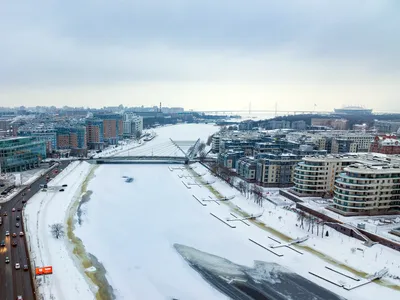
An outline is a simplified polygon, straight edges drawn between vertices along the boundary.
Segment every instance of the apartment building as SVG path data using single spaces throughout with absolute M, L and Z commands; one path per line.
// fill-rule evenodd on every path
M 221 136 L 219 133 L 217 133 L 212 136 L 212 152 L 215 153 L 219 153 L 220 144 Z
M 236 168 L 236 164 L 238 160 L 239 159 L 245 156 L 243 151 L 238 150 L 238 151 L 231 150 L 223 153 L 220 153 L 218 156 L 218 164 L 227 168 L 233 169 Z
M 143 117 L 135 115 L 134 113 L 130 112 L 124 114 L 123 119 L 123 136 L 126 137 L 136 137 L 141 135 L 143 130 Z
M 91 118 L 86 120 L 86 127 L 87 145 L 89 149 L 98 150 L 102 150 L 104 147 L 104 138 L 103 121 L 99 119 Z
M 283 153 L 281 154 L 265 154 L 261 156 L 263 158 L 259 158 L 257 162 L 256 173 L 256 181 L 261 184 L 265 186 L 274 187 L 282 187 L 291 186 L 293 183 L 294 170 L 296 166 L 301 160 L 300 156 L 289 153 Z
M 103 139 L 105 143 L 112 145 L 116 145 L 123 135 L 123 122 L 122 115 L 118 114 L 110 113 L 102 113 L 98 114 L 95 114 L 94 117 L 103 121 Z
M 57 137 L 57 150 L 71 150 L 69 155 L 77 156 L 75 155 L 82 156 L 86 156 L 87 152 L 87 129 L 83 126 L 78 126 L 74 127 L 56 127 Z
M 344 172 L 340 174 L 336 180 L 335 185 L 333 201 L 334 203 L 330 209 L 336 212 L 346 215 L 367 215 L 400 213 L 400 164 L 390 164 L 373 161 L 365 161 L 350 165 L 344 168 Z
M 243 178 L 248 181 L 254 181 L 256 177 L 257 162 L 256 161 L 253 157 L 245 157 L 238 159 L 238 160 L 236 164 L 236 170 L 237 174 Z
M 330 153 L 362 152 L 368 152 L 371 144 L 374 138 L 373 134 L 360 132 L 338 131 L 328 131 L 315 134 L 312 139 L 314 143 L 319 150 L 326 150 Z
M 342 172 L 343 168 L 355 162 L 359 156 L 356 155 L 330 155 L 326 156 L 307 156 L 302 159 L 295 168 L 293 180 L 294 186 L 292 192 L 300 196 L 316 197 L 329 195 L 333 194 L 334 186 L 336 177 Z

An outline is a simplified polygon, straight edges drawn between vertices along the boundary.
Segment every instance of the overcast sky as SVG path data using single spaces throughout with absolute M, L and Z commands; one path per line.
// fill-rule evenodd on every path
M 149 105 L 182 106 L 186 109 L 248 109 L 250 101 L 252 109 L 274 109 L 277 102 L 278 110 L 312 110 L 315 103 L 320 110 L 328 110 L 345 105 L 361 105 L 382 111 L 400 111 L 400 1 L 369 0 L 275 0 L 159 0 L 123 1 L 113 0 L 25 1 L 3 0 L 0 11 L 0 106 L 66 105 L 99 107 L 122 104 L 126 106 Z

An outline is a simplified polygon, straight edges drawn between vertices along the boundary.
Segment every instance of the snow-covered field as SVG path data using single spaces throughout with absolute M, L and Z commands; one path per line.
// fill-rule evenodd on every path
M 96 169 L 94 178 L 90 180 L 87 189 L 93 192 L 89 201 L 82 205 L 81 225 L 76 224 L 75 234 L 82 240 L 87 252 L 93 254 L 106 270 L 106 277 L 118 299 L 223 299 L 227 298 L 208 284 L 179 254 L 173 246 L 177 243 L 228 259 L 236 264 L 252 267 L 255 260 L 277 263 L 348 299 L 397 299 L 400 292 L 373 282 L 350 292 L 310 275 L 310 271 L 346 285 L 355 284 L 351 280 L 327 270 L 325 265 L 339 269 L 334 260 L 364 273 L 373 273 L 387 266 L 391 275 L 400 276 L 399 253 L 379 245 L 368 248 L 358 241 L 325 227 L 329 232 L 329 237 L 319 237 L 299 228 L 295 213 L 266 202 L 263 209 L 209 173 L 198 163 L 195 170 L 179 169 L 177 165 L 171 166 L 172 170 L 166 165 L 102 165 Z M 93 299 L 96 289 L 85 276 L 81 265 L 71 253 L 72 249 L 68 239 L 58 240 L 51 237 L 48 225 L 66 221 L 66 214 L 73 202 L 81 197 L 82 183 L 93 167 L 85 162 L 74 162 L 51 182 L 51 185 L 69 184 L 64 193 L 54 192 L 40 193 L 30 200 L 25 212 L 29 238 L 36 265 L 52 265 L 55 273 L 40 285 L 40 292 L 49 298 L 51 293 L 57 299 Z M 231 213 L 238 215 L 237 207 L 250 214 L 264 212 L 260 220 L 268 226 L 292 238 L 300 237 L 310 234 L 310 239 L 304 244 L 326 256 L 320 257 L 300 247 L 295 249 L 302 251 L 303 255 L 286 248 L 274 249 L 284 256 L 278 257 L 249 241 L 249 238 L 267 247 L 276 243 L 267 237 L 283 241 L 279 235 L 275 235 L 250 222 L 250 227 L 241 222 L 230 222 L 237 227 L 231 228 L 210 214 L 225 220 L 232 217 Z M 157 138 L 143 146 L 150 149 L 168 141 L 170 137 L 175 140 L 204 140 L 219 128 L 209 125 L 180 125 L 157 128 Z M 216 190 L 223 196 L 235 195 L 234 199 L 226 203 L 202 202 L 201 199 L 215 198 Z M 201 179 L 181 178 L 181 175 L 193 175 L 193 171 L 205 176 Z M 400 285 L 400 281 L 392 278 L 385 278 L 386 284 Z M 195 183 L 213 180 L 212 189 Z M 135 178 L 132 182 L 126 182 L 124 176 Z M 200 199 L 200 203 L 192 195 Z

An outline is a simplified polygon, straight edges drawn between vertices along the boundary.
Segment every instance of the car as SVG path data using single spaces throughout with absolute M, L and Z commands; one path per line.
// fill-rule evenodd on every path
M 9 231 L 6 231 L 5 234 L 7 236 L 11 235 L 10 234 Z
M 16 217 L 16 220 L 20 221 L 18 220 L 20 220 L 20 216 L 18 214 Z
M 17 235 L 18 234 L 14 233 L 13 232 L 12 237 L 17 237 Z
M 26 200 L 22 200 L 22 203 L 26 203 Z
M 20 264 L 19 263 L 15 263 L 15 268 L 16 270 L 20 269 Z
M 17 300 L 23 300 L 23 297 L 20 295 L 18 295 L 17 298 Z
M 23 269 L 25 270 L 23 271 L 27 271 L 28 269 L 28 265 L 24 265 Z
M 16 223 L 15 226 L 18 227 L 20 226 L 19 223 Z
M 24 233 L 21 231 L 19 234 L 19 236 L 24 236 Z
M 10 261 L 9 257 L 6 257 L 5 259 L 5 263 L 9 263 Z
M 5 247 L 5 242 L 3 239 L 0 244 L 0 247 Z
M 14 208 L 12 208 L 12 212 L 15 212 L 17 210 Z
M 17 246 L 17 242 L 15 241 L 13 241 L 12 244 L 13 247 L 16 247 Z
M 17 211 L 21 211 L 21 210 L 20 206 L 18 209 L 17 207 Z
M 67 184 L 63 184 L 62 187 L 67 187 L 68 185 Z
M 4 212 L 3 216 L 7 216 L 7 212 Z
M 60 189 L 59 192 L 64 192 L 64 189 Z

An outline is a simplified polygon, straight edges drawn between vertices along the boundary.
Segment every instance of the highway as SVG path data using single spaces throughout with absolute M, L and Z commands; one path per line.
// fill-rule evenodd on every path
M 46 183 L 46 178 L 47 174 L 51 177 L 55 177 L 54 170 L 50 170 L 44 174 L 29 186 L 27 186 L 9 201 L 1 204 L 0 214 L 2 219 L 2 225 L 0 225 L 0 242 L 5 240 L 5 247 L 0 247 L 0 300 L 15 300 L 18 296 L 22 296 L 24 300 L 36 300 L 33 288 L 34 284 L 33 280 L 34 272 L 31 268 L 27 253 L 28 249 L 23 223 L 22 211 L 23 207 L 23 200 L 27 201 L 40 190 L 40 185 Z M 64 169 L 70 163 L 70 161 L 60 162 L 59 168 Z M 21 268 L 17 271 L 15 267 L 16 262 L 20 264 Z M 29 271 L 24 271 L 24 265 L 28 265 Z M 5 263 L 6 257 L 8 257 L 11 262 Z M 14 241 L 18 244 L 15 246 L 11 246 Z M 6 231 L 9 231 L 10 236 L 6 236 Z M 18 215 L 21 220 L 16 220 Z M 16 237 L 13 237 L 13 233 L 16 233 Z M 15 212 L 12 212 L 13 208 L 15 208 Z M 3 216 L 5 212 L 8 216 Z M 21 231 L 24 235 L 20 236 Z M 19 222 L 19 227 L 16 226 Z

